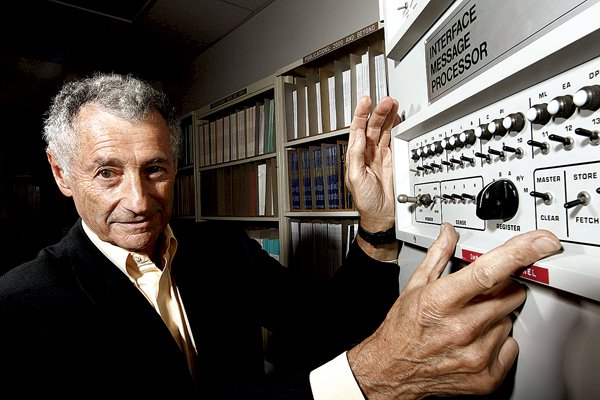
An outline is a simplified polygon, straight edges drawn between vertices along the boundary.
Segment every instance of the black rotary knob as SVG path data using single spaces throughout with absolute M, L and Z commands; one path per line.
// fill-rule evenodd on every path
M 509 220 L 515 216 L 518 210 L 519 200 L 517 188 L 512 181 L 505 179 L 501 179 L 491 182 L 482 189 L 477 195 L 476 208 L 476 216 L 483 220 L 492 220 L 497 219 L 505 221 Z

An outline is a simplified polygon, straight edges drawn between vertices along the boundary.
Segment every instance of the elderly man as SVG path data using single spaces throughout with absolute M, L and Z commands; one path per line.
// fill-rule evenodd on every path
M 458 240 L 453 227 L 443 224 L 438 238 L 400 296 L 398 292 L 397 240 L 388 232 L 395 222 L 390 143 L 391 128 L 398 123 L 398 102 L 385 97 L 370 114 L 370 100 L 365 98 L 358 104 L 350 131 L 346 180 L 360 215 L 361 233 L 335 278 L 317 292 L 305 287 L 242 232 L 214 223 L 178 224 L 170 220 L 179 143 L 177 120 L 164 95 L 133 76 L 102 75 L 66 84 L 53 101 L 44 129 L 49 164 L 61 193 L 72 198 L 80 218 L 60 243 L 42 250 L 37 257 L 0 277 L 0 353 L 2 357 L 0 376 L 4 389 L 20 397 L 99 398 L 116 395 L 138 398 L 367 398 L 371 399 L 418 398 L 433 394 L 484 393 L 493 390 L 502 380 L 517 356 L 518 346 L 509 335 L 512 325 L 509 314 L 525 300 L 525 290 L 508 278 L 520 268 L 557 251 L 561 245 L 550 232 L 538 231 L 518 236 L 455 274 L 439 278 Z M 272 377 L 264 378 L 260 339 L 260 326 L 273 330 L 281 341 L 281 370 Z

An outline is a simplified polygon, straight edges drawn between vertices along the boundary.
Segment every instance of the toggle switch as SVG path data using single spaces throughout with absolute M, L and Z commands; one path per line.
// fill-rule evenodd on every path
M 454 158 L 452 158 L 451 157 L 450 162 L 454 164 L 458 164 L 462 167 L 463 164 L 462 161 L 458 160 Z M 462 156 L 461 157 L 462 159 Z
M 499 151 L 491 148 L 488 148 L 488 153 L 490 154 L 499 156 L 499 158 L 503 161 L 504 161 L 506 157 L 504 152 L 503 151 Z
M 441 163 L 442 165 L 451 166 L 452 166 L 452 163 L 448 162 L 450 161 L 442 160 Z
M 463 200 L 462 196 L 458 194 L 451 194 L 451 197 L 454 199 L 461 201 Z
M 476 197 L 472 195 L 466 193 L 462 193 L 462 195 L 461 196 L 465 199 L 472 200 L 470 201 L 475 201 Z
M 518 192 L 517 188 L 512 181 L 505 179 L 499 179 L 488 184 L 478 193 L 476 203 L 476 216 L 483 220 L 491 220 L 498 219 L 506 221 L 514 217 L 517 212 L 519 203 Z
M 569 201 L 564 204 L 564 208 L 569 209 L 579 205 L 587 206 L 590 202 L 590 196 L 587 192 L 583 191 L 577 195 L 577 199 L 570 201 Z
M 528 140 L 527 143 L 529 145 L 540 148 L 542 154 L 547 154 L 549 151 L 549 144 L 546 142 L 539 142 L 532 140 Z
M 570 150 L 574 147 L 574 142 L 572 138 L 567 136 L 568 137 L 565 137 L 553 134 L 550 134 L 548 137 L 549 140 L 555 141 L 563 144 L 563 145 L 566 150 Z
M 473 158 L 464 156 L 465 155 L 461 155 L 460 158 L 461 162 L 462 161 L 468 162 L 471 166 L 474 166 L 475 162 L 475 160 Z
M 574 130 L 575 134 L 586 137 L 588 137 L 593 145 L 597 145 L 600 143 L 600 139 L 599 134 L 597 131 L 592 131 L 585 129 L 581 128 L 577 128 Z
M 545 193 L 541 192 L 534 191 L 530 192 L 530 195 L 535 198 L 539 198 L 543 200 L 544 204 L 549 205 L 552 203 L 552 196 L 551 194 L 546 192 Z
M 474 154 L 475 156 L 480 158 L 485 159 L 485 160 L 488 164 L 491 163 L 491 156 L 490 158 L 489 154 L 479 153 L 481 152 L 475 152 Z
M 410 196 L 401 194 L 397 196 L 397 201 L 400 203 L 413 203 L 417 205 L 424 205 L 426 208 L 434 202 L 429 194 L 423 194 L 416 196 Z
M 520 159 L 522 158 L 524 154 L 523 150 L 519 147 L 520 148 L 514 148 L 509 146 L 503 145 L 502 150 L 505 152 L 514 153 L 517 158 Z

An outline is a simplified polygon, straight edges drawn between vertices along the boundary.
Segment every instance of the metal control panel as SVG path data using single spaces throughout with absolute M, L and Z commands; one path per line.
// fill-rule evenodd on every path
M 564 244 L 566 254 L 585 255 L 600 260 L 600 110 L 600 58 L 596 58 L 534 86 L 471 113 L 424 134 L 408 142 L 411 195 L 398 195 L 398 202 L 410 204 L 414 227 L 449 223 L 460 229 L 474 234 L 478 243 L 463 242 L 461 257 L 467 261 L 485 251 L 486 233 L 505 240 L 518 233 L 538 229 L 551 230 Z M 552 263 L 540 263 L 522 273 L 522 277 L 600 300 L 600 264 L 592 270 L 582 266 L 572 266 L 568 271 L 553 272 Z M 414 230 L 408 230 L 402 235 L 406 241 L 413 241 Z M 591 291 L 584 289 L 592 283 Z
M 539 229 L 549 229 L 562 241 L 564 252 L 540 261 L 520 274 L 521 278 L 594 300 L 600 300 L 600 153 L 600 53 L 587 44 L 598 42 L 598 24 L 592 15 L 600 9 L 597 2 L 587 1 L 587 9 L 571 16 L 565 13 L 561 24 L 513 53 L 476 77 L 456 88 L 443 98 L 433 100 L 424 95 L 403 111 L 406 118 L 393 133 L 394 152 L 407 157 L 395 156 L 398 239 L 423 248 L 428 247 L 436 237 L 441 222 L 448 222 L 458 230 L 460 238 L 455 255 L 465 261 L 471 261 L 519 233 Z M 416 85 L 420 78 L 425 88 L 430 79 L 420 77 L 421 55 L 418 43 L 410 54 L 391 65 L 391 93 L 404 93 L 417 87 L 394 88 L 395 79 L 406 85 Z M 463 9 L 480 10 L 488 3 L 467 1 L 458 3 L 430 32 L 435 32 L 461 18 Z M 474 42 L 489 40 L 473 28 L 469 38 Z M 409 73 L 416 75 L 412 82 L 403 78 Z M 578 33 L 577 29 L 583 25 L 590 31 Z M 424 39 L 422 46 L 425 54 L 428 42 Z M 437 37 L 429 32 L 425 38 Z

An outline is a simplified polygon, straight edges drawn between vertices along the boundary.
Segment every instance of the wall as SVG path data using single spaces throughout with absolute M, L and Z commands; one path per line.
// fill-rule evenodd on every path
M 231 33 L 191 63 L 187 72 L 187 83 L 178 88 L 173 86 L 168 90 L 172 98 L 180 99 L 178 109 L 184 114 L 221 98 L 273 73 L 321 47 L 379 20 L 378 0 L 305 0 L 301 2 L 294 0 L 276 0 L 236 30 Z

